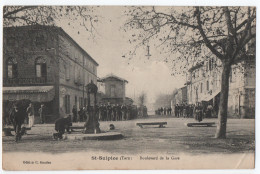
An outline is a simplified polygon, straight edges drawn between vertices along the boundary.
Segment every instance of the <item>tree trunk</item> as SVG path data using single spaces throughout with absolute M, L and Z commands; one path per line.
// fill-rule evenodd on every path
M 226 128 L 227 120 L 228 106 L 228 102 L 229 84 L 229 77 L 231 69 L 231 66 L 229 62 L 222 61 L 223 68 L 222 72 L 221 87 L 220 99 L 218 117 L 218 122 L 215 138 L 226 138 Z

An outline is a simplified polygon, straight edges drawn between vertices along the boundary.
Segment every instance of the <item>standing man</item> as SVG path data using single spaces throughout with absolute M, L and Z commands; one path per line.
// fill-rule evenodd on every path
M 107 114 L 107 107 L 104 103 L 103 110 L 103 116 L 104 120 L 102 121 L 108 121 Z
M 84 112 L 82 107 L 81 107 L 78 112 L 79 118 L 78 117 L 78 122 L 84 121 L 83 120 L 83 114 L 84 116 L 83 112 Z
M 23 124 L 26 114 L 25 112 L 23 113 L 20 108 L 19 109 L 17 105 L 14 105 L 14 107 L 11 112 L 10 115 L 10 120 L 13 125 L 15 132 L 15 142 L 19 141 L 20 139 L 21 141 L 21 125 Z
M 175 106 L 175 117 L 179 117 L 179 107 L 177 103 Z
M 27 108 L 26 112 L 29 119 L 29 121 L 28 125 L 30 128 L 33 127 L 34 123 L 34 108 L 32 104 L 31 102 Z
M 75 122 L 77 121 L 77 110 L 76 105 L 73 105 L 72 114 L 73 112 L 73 117 L 72 121 Z
M 111 121 L 112 110 L 112 106 L 111 108 L 110 103 L 108 103 L 107 108 L 107 120 L 110 121 Z
M 40 117 L 41 123 L 42 124 L 44 124 L 46 120 L 45 119 L 46 114 L 45 116 L 46 113 L 44 104 L 41 104 L 41 106 L 39 110 Z
M 121 107 L 119 104 L 117 104 L 116 109 L 116 114 L 119 122 L 120 121 L 122 120 L 122 116 Z

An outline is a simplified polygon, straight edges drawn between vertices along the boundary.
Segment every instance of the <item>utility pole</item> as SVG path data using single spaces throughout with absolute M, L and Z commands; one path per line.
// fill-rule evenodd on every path
M 83 92 L 83 97 L 82 101 L 83 99 L 82 104 L 84 108 L 86 104 L 85 101 L 84 95 L 85 83 L 85 65 L 84 67 L 85 63 L 85 58 L 83 55 L 83 88 L 82 86 Z
M 151 56 L 150 51 L 150 47 L 151 46 L 147 45 L 147 55 L 144 55 L 148 57 L 149 60 Z

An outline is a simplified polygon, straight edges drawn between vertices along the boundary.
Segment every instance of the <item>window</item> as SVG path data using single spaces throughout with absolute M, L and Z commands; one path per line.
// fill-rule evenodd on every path
M 17 61 L 13 58 L 9 58 L 7 62 L 7 77 L 10 78 L 16 78 L 18 76 L 17 65 Z
M 79 60 L 79 56 L 77 50 L 75 50 L 74 57 L 75 57 L 75 61 L 78 62 Z
M 83 97 L 80 97 L 80 108 L 84 107 L 83 106 Z
M 46 59 L 42 57 L 38 57 L 40 58 L 37 58 L 35 62 L 36 72 L 36 77 L 47 77 L 47 70 L 46 63 Z
M 77 107 L 77 96 L 75 96 L 74 105 L 75 103 L 76 109 Z
M 70 80 L 70 65 L 68 63 L 65 67 L 65 76 L 66 80 Z
M 115 85 L 111 85 L 111 86 L 110 90 L 112 91 L 110 91 L 111 97 L 115 97 Z
M 207 89 L 209 92 L 209 81 L 207 81 Z
M 233 82 L 233 74 L 232 69 L 231 69 L 229 77 L 230 82 Z
M 210 67 L 208 68 L 211 72 L 213 66 L 212 65 L 212 59 L 210 59 L 209 62 L 208 66 Z
M 84 106 L 86 106 L 87 102 L 87 98 L 84 98 Z
M 35 45 L 38 46 L 42 46 L 44 43 L 44 37 L 41 33 L 41 35 L 37 35 L 35 38 Z
M 16 41 L 15 37 L 10 37 L 8 38 L 7 39 L 7 46 L 15 46 L 15 41 Z
M 70 95 L 65 95 L 64 100 L 65 100 L 64 104 L 65 102 L 65 110 L 66 114 L 69 114 L 70 112 Z
M 201 94 L 203 91 L 203 83 L 201 83 Z

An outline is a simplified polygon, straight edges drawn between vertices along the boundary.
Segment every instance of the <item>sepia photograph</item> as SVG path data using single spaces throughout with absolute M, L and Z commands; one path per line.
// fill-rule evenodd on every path
M 8 171 L 84 170 L 114 170 L 217 169 L 255 169 L 256 52 L 256 6 L 204 6 L 114 5 L 63 5 L 6 5 L 2 6 L 2 91 L 2 169 Z

